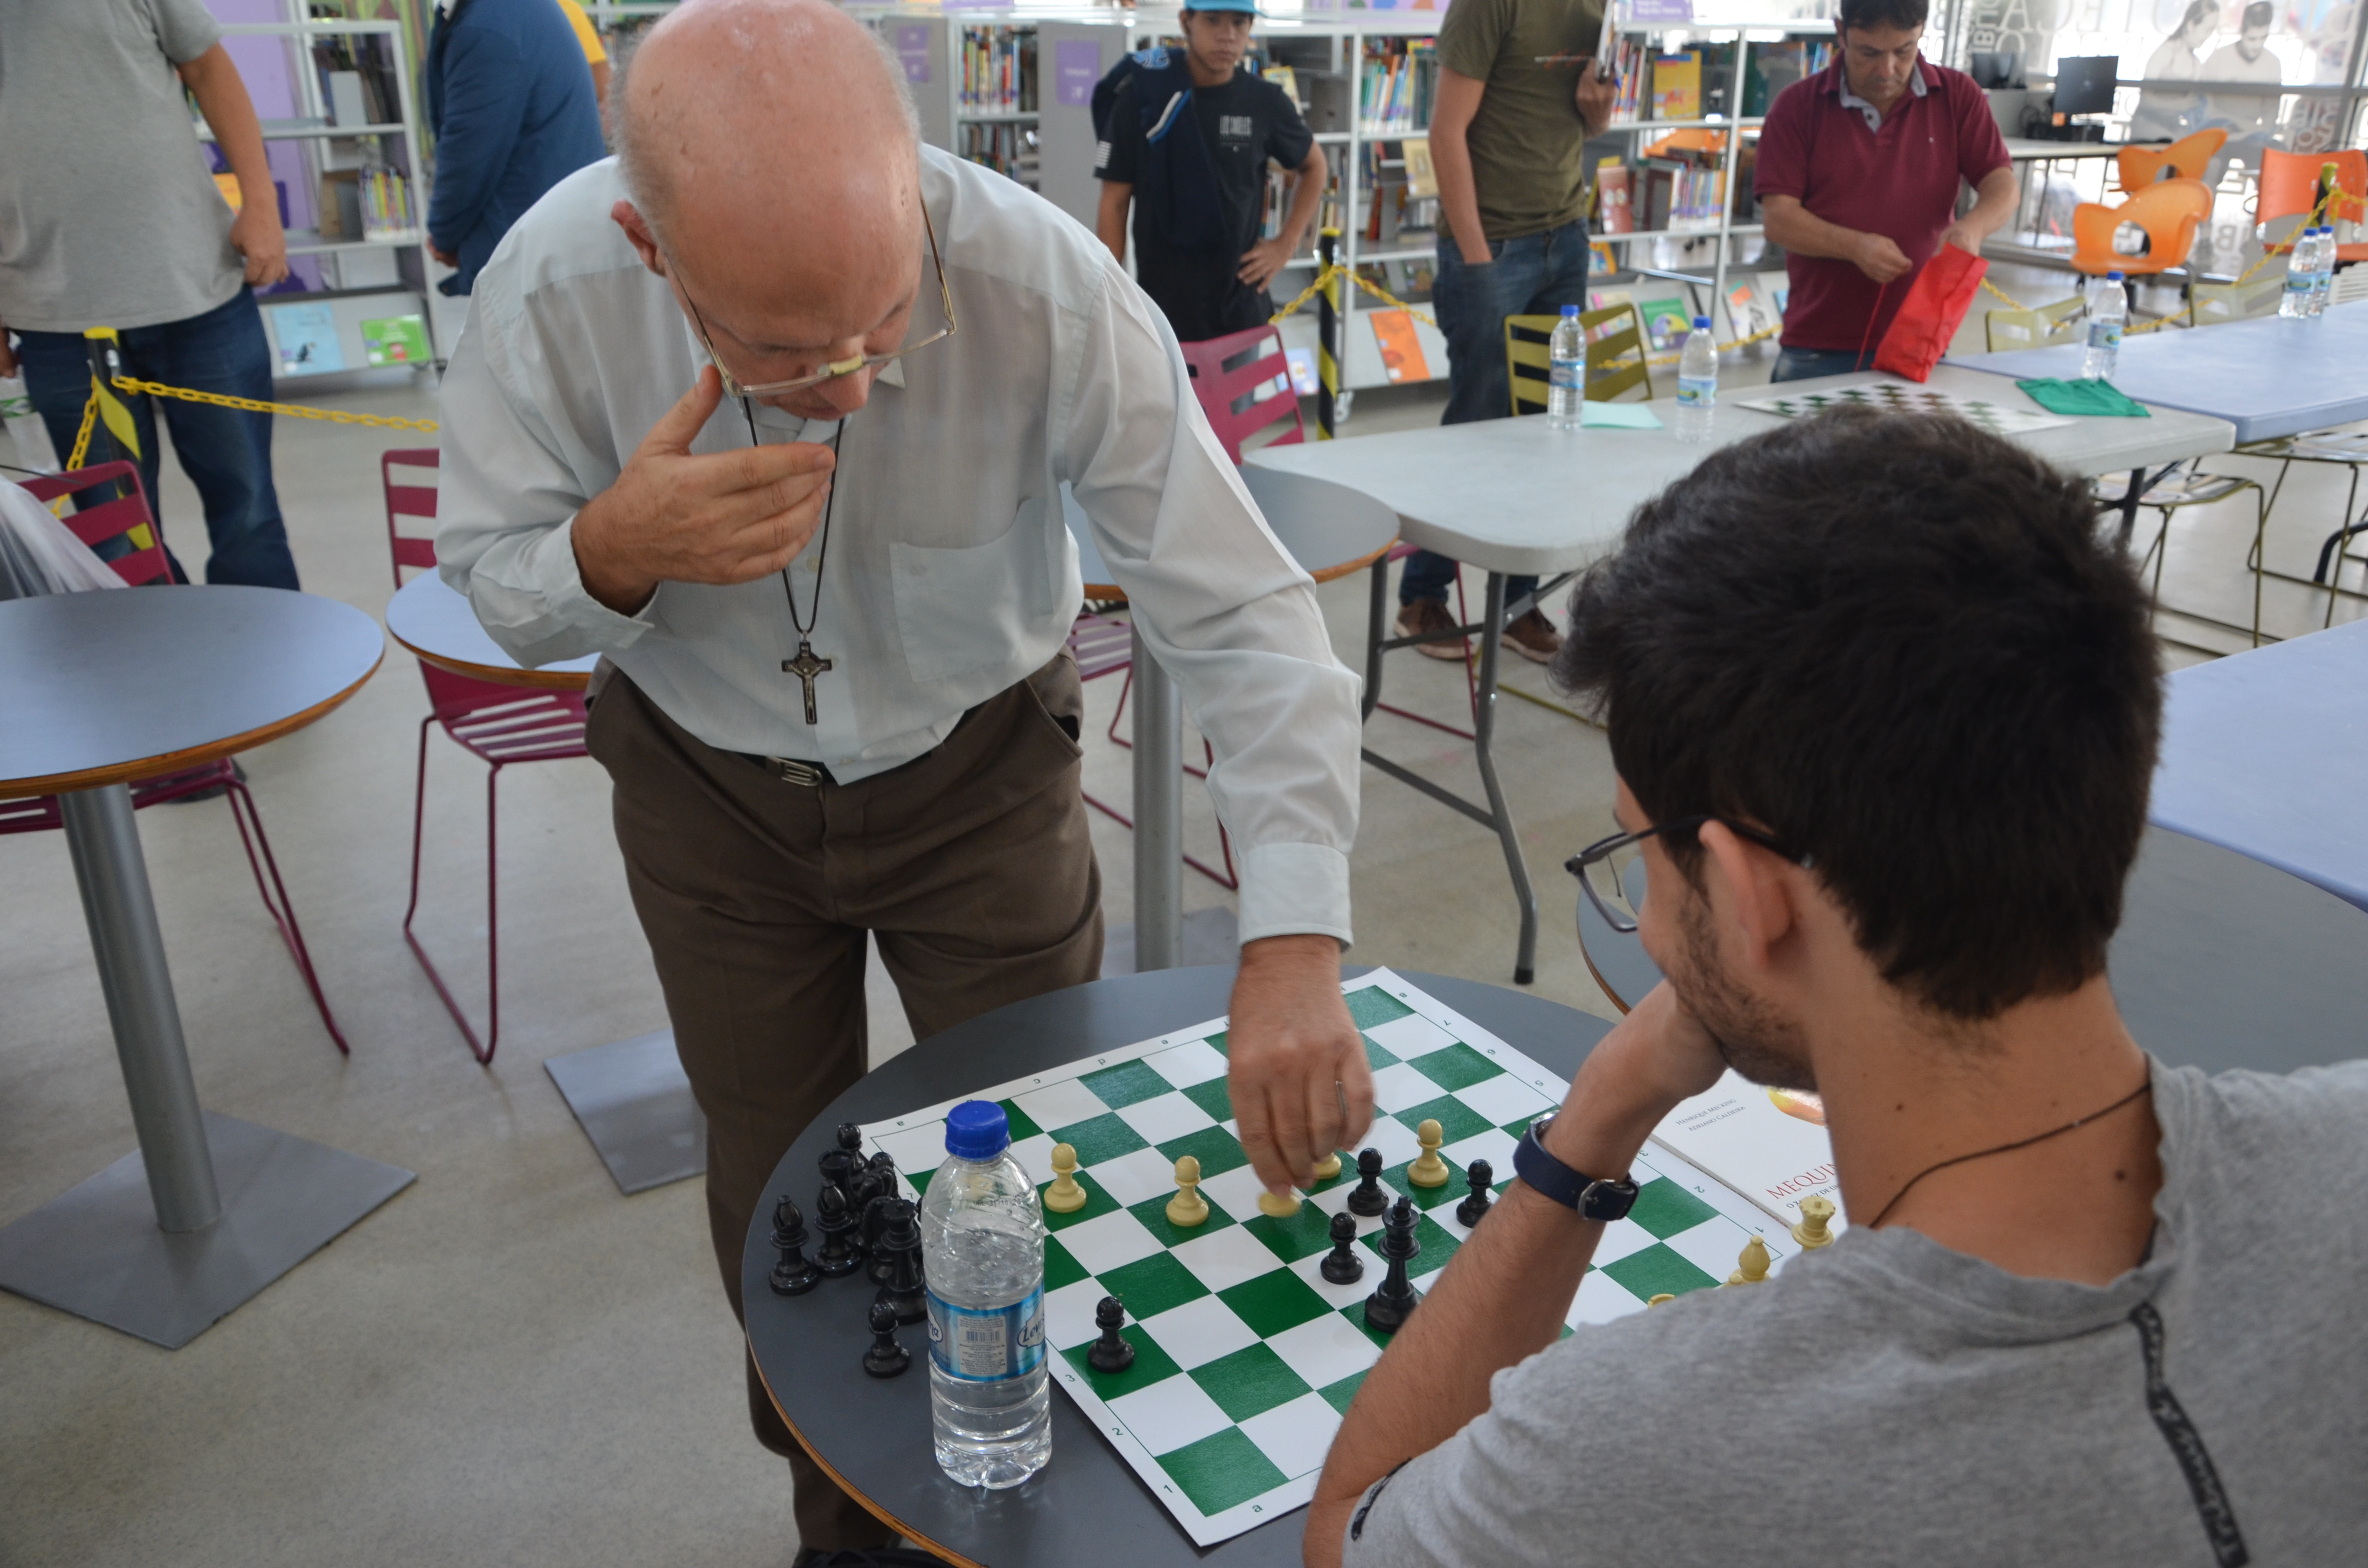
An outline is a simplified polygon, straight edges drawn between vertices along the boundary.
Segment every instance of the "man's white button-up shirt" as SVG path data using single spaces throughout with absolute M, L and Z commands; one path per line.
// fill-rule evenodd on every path
M 843 426 L 830 547 L 818 582 L 813 546 L 790 570 L 802 616 L 820 598 L 811 642 L 835 667 L 816 681 L 817 726 L 805 724 L 801 683 L 780 667 L 798 645 L 780 575 L 730 587 L 666 581 L 632 617 L 602 607 L 582 586 L 571 542 L 574 514 L 611 484 L 652 426 L 689 389 L 706 358 L 666 282 L 647 270 L 609 214 L 625 188 L 612 159 L 576 172 L 519 220 L 481 275 L 444 383 L 438 560 L 496 642 L 528 665 L 604 653 L 665 712 L 708 744 L 733 752 L 820 761 L 848 783 L 912 761 L 942 742 L 966 710 L 1019 682 L 1059 653 L 1083 596 L 1076 550 L 1064 523 L 1059 486 L 1067 482 L 1145 640 L 1218 753 L 1208 787 L 1241 855 L 1240 937 L 1350 932 L 1348 863 L 1359 807 L 1358 680 L 1334 658 L 1309 578 L 1275 540 L 1209 427 L 1167 325 L 1090 233 L 1005 176 L 925 147 L 920 187 L 939 245 L 960 330 L 895 363 Z M 692 446 L 697 453 L 730 451 L 749 442 L 742 407 L 726 398 Z M 827 440 L 835 428 L 756 405 L 763 441 Z

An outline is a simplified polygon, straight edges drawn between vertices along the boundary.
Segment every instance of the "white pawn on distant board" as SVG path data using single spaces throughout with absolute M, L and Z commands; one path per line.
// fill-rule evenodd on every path
M 1042 1200 L 1044 1209 L 1054 1213 L 1071 1213 L 1083 1209 L 1089 1200 L 1089 1195 L 1075 1178 L 1077 1161 L 1075 1147 L 1066 1143 L 1057 1143 L 1051 1152 L 1051 1164 L 1055 1178 L 1043 1191 Z
M 1813 1194 L 1802 1199 L 1800 1206 L 1802 1221 L 1791 1228 L 1793 1240 L 1805 1250 L 1816 1250 L 1830 1244 L 1835 1238 L 1828 1225 L 1837 1210 L 1832 1200 L 1821 1195 Z
M 1443 1138 L 1441 1124 L 1435 1119 L 1425 1119 L 1419 1123 L 1417 1131 L 1421 1153 L 1406 1170 L 1406 1180 L 1417 1187 L 1433 1188 L 1447 1186 L 1453 1173 L 1439 1153 Z
M 1175 1177 L 1179 1192 L 1167 1203 L 1165 1213 L 1169 1222 L 1180 1228 L 1192 1228 L 1206 1222 L 1212 1214 L 1207 1201 L 1197 1191 L 1201 1176 L 1200 1163 L 1194 1155 L 1184 1155 L 1175 1163 Z

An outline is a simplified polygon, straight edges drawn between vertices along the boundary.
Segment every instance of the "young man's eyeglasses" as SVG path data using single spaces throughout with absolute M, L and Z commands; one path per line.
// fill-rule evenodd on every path
M 1615 834 L 1589 846 L 1565 862 L 1565 869 L 1577 879 L 1585 896 L 1613 931 L 1631 934 L 1638 928 L 1641 904 L 1645 890 L 1639 867 L 1642 841 L 1656 835 L 1693 831 L 1713 821 L 1720 822 L 1738 835 L 1804 868 L 1809 859 L 1793 855 L 1765 833 L 1712 813 L 1705 813 L 1658 824 L 1638 832 Z
M 953 335 L 956 329 L 954 311 L 932 224 L 924 206 L 922 215 L 940 293 L 945 324 L 885 354 L 851 356 L 845 360 L 827 362 L 815 373 L 770 382 L 741 384 L 717 353 L 697 306 L 684 288 L 681 294 L 690 312 L 701 342 L 718 371 L 724 394 L 735 398 L 758 398 L 786 394 L 869 369 L 876 369 Z

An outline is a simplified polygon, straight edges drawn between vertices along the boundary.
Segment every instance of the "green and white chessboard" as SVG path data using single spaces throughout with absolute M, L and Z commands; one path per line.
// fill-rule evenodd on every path
M 1215 1020 L 863 1127 L 868 1147 L 888 1152 L 909 1184 L 919 1190 L 943 1159 L 943 1117 L 961 1100 L 987 1097 L 1003 1105 L 1019 1162 L 1044 1187 L 1055 1142 L 1073 1144 L 1089 1202 L 1073 1214 L 1047 1213 L 1045 1330 L 1054 1377 L 1200 1546 L 1212 1545 L 1307 1503 L 1340 1417 L 1387 1340 L 1364 1329 L 1363 1302 L 1381 1280 L 1380 1217 L 1358 1219 L 1369 1263 L 1361 1282 L 1336 1287 L 1319 1273 L 1331 1220 L 1357 1182 L 1354 1165 L 1312 1190 L 1296 1217 L 1279 1221 L 1258 1210 L 1258 1184 L 1239 1144 L 1226 1093 L 1225 1019 Z M 1468 1162 L 1486 1157 L 1504 1187 L 1520 1132 L 1565 1096 L 1566 1083 L 1384 969 L 1343 987 L 1373 1065 L 1378 1115 L 1365 1143 L 1384 1154 L 1384 1185 L 1425 1210 L 1411 1272 L 1419 1287 L 1470 1233 L 1454 1217 Z M 1741 1197 L 1656 1148 L 1635 1162 L 1640 1196 L 1630 1218 L 1610 1226 L 1565 1319 L 1570 1330 L 1642 1311 L 1650 1296 L 1710 1288 L 1725 1280 L 1752 1233 L 1781 1261 L 1798 1250 L 1785 1229 Z M 1136 1358 L 1126 1372 L 1106 1375 L 1088 1367 L 1095 1306 L 1105 1294 L 1123 1301 Z M 1440 1120 L 1457 1178 L 1442 1188 L 1417 1189 L 1404 1179 L 1424 1119 Z M 1165 1219 L 1178 1158 L 1197 1156 L 1210 1220 L 1187 1231 Z
M 2004 437 L 2071 424 L 2072 420 L 2036 409 L 2006 405 L 1929 387 L 1894 381 L 1884 381 L 1827 392 L 1779 396 L 1739 402 L 1739 406 L 1793 418 L 1846 405 L 1868 406 L 1888 411 L 1955 415 Z

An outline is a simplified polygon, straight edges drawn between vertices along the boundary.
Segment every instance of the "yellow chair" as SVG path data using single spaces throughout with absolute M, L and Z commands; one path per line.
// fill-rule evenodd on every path
M 2079 335 L 2078 318 L 2083 312 L 2086 301 L 2078 295 L 2032 310 L 2002 307 L 1990 310 L 1985 319 L 1986 345 L 1988 352 L 2050 347 L 2073 341 Z
M 2201 180 L 2228 137 L 2226 129 L 2203 130 L 2161 148 L 2126 146 L 2116 154 L 2118 186 L 2123 194 L 2135 194 L 2168 176 Z
M 2214 193 L 2200 180 L 2172 177 L 2146 187 L 2117 207 L 2081 202 L 2073 215 L 2074 253 L 2070 264 L 2081 273 L 2098 277 L 2117 269 L 2128 277 L 2157 274 L 2182 266 L 2190 254 L 2197 228 L 2211 216 Z M 2132 256 L 2113 249 L 2114 234 L 2126 223 L 2143 229 L 2148 241 L 2146 252 Z
M 1587 341 L 1584 397 L 1589 401 L 1611 401 L 1634 387 L 1643 387 L 1645 402 L 1652 398 L 1645 337 L 1640 314 L 1632 301 L 1582 313 L 1580 319 Z M 1505 317 L 1505 339 L 1513 415 L 1546 411 L 1550 384 L 1550 340 L 1557 317 L 1540 314 Z M 1613 322 L 1625 324 L 1607 331 Z

